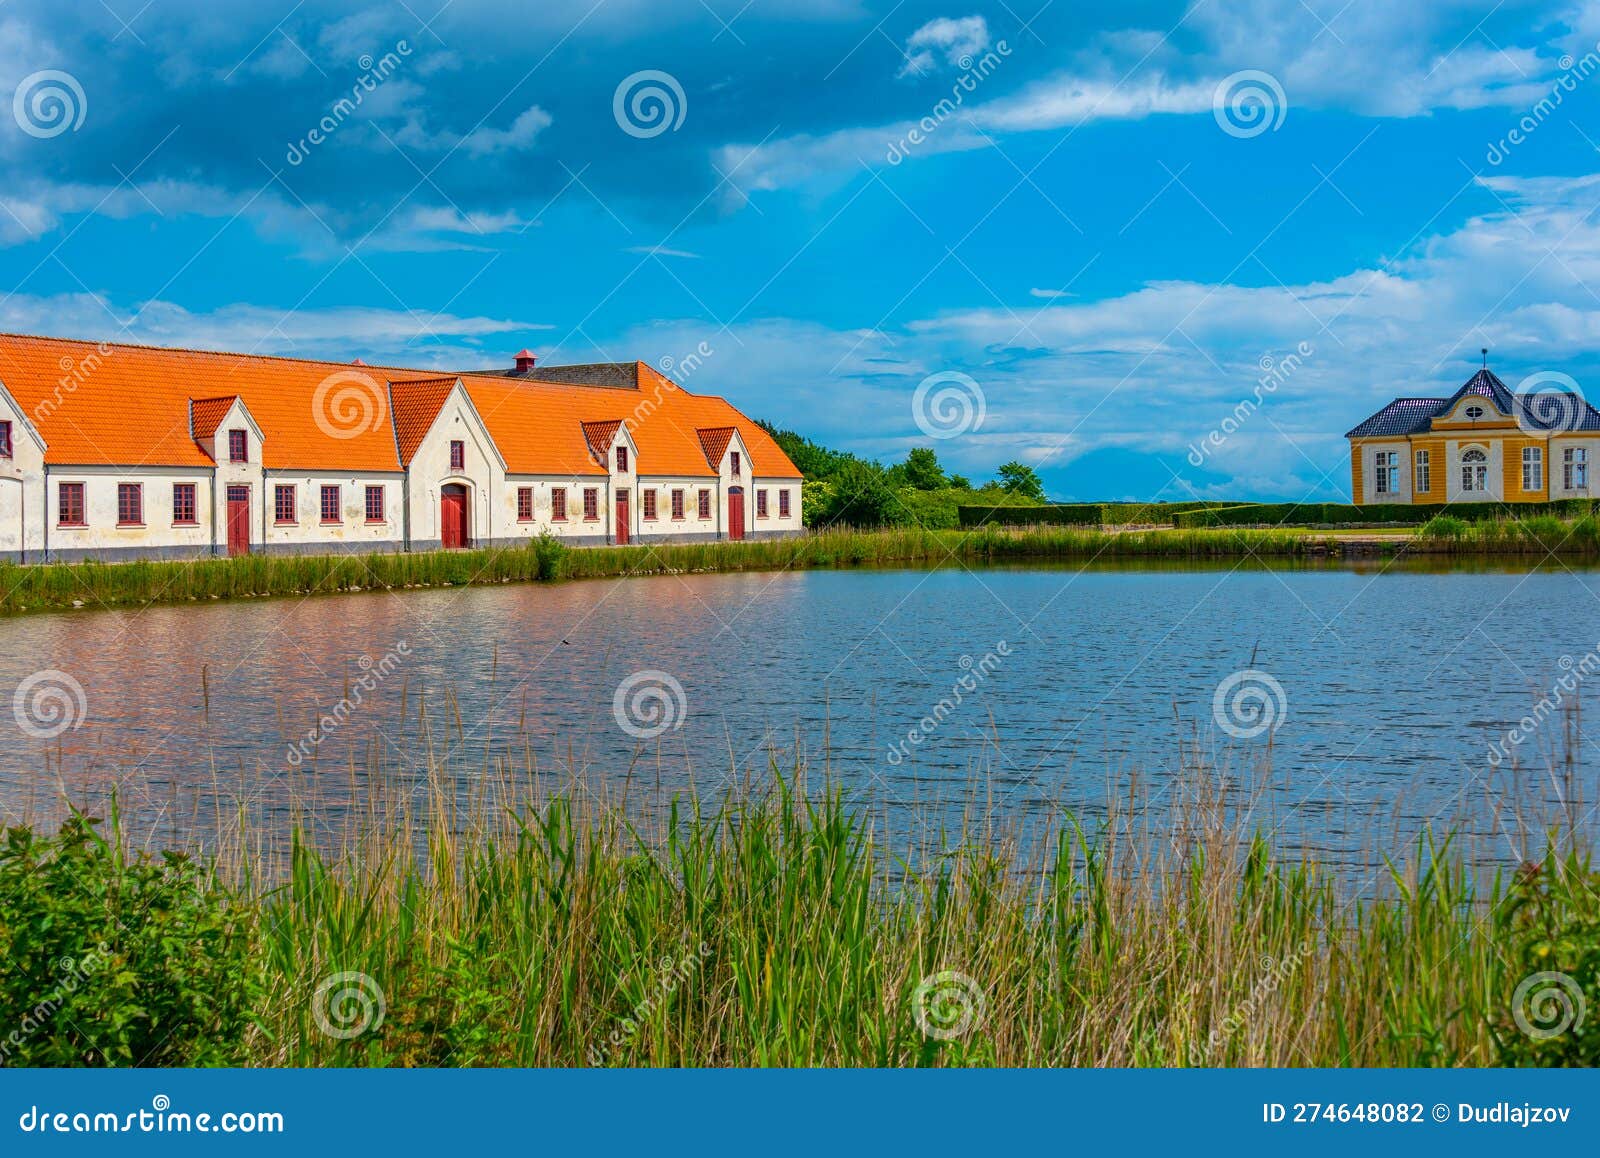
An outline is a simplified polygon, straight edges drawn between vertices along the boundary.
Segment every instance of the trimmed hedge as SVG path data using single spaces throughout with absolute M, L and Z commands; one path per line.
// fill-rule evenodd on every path
M 1229 501 L 1205 500 L 1195 501 L 1138 503 L 1128 502 L 1053 504 L 1029 506 L 965 506 L 958 509 L 962 527 L 986 525 L 1120 525 L 1170 522 L 1184 512 L 1225 508 L 1237 505 Z
M 1080 526 L 1099 525 L 1104 521 L 1102 504 L 1050 504 L 1038 506 L 961 506 L 958 511 L 961 527 L 991 525 L 1071 525 Z
M 1397 523 L 1421 525 L 1438 515 L 1447 515 L 1467 521 L 1475 520 L 1548 516 L 1575 518 L 1592 514 L 1596 503 L 1588 499 L 1567 499 L 1544 503 L 1367 504 L 1309 503 L 1244 504 L 1183 512 L 1174 516 L 1175 526 L 1182 528 L 1240 525 L 1314 525 L 1356 523 Z

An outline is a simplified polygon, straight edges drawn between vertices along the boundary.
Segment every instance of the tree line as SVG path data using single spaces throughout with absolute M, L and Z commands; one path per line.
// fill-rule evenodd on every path
M 1047 501 L 1042 481 L 1034 468 L 1015 460 L 999 465 L 994 478 L 976 485 L 966 476 L 946 471 L 931 447 L 913 447 L 902 462 L 886 465 L 847 452 L 827 448 L 798 433 L 760 422 L 804 476 L 802 513 L 807 526 L 845 525 L 859 527 L 918 525 L 933 528 L 958 526 L 957 508 L 964 505 L 1034 505 Z

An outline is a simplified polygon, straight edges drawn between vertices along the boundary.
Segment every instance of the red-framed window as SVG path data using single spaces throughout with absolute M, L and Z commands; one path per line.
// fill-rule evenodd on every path
M 517 496 L 517 521 L 526 522 L 534 520 L 534 489 L 530 486 L 518 487 Z
M 697 513 L 699 518 L 703 520 L 711 518 L 711 491 L 702 488 L 698 493 L 697 500 Z
M 454 471 L 460 471 L 464 469 L 465 454 L 464 453 L 464 440 L 450 440 L 450 469 Z
M 231 429 L 228 433 L 229 459 L 230 463 L 243 463 L 247 461 L 247 446 L 246 431 L 242 429 Z
M 143 526 L 142 507 L 142 483 L 119 483 L 118 488 L 118 526 Z
M 342 523 L 341 510 L 341 489 L 339 485 L 325 485 L 321 487 L 320 500 L 321 523 Z
M 735 451 L 730 452 L 730 474 L 734 477 L 740 477 L 742 468 L 741 463 L 741 456 L 739 452 Z
M 275 487 L 274 504 L 275 522 L 279 525 L 294 525 L 297 521 L 296 487 L 291 484 L 280 484 Z
M 366 521 L 370 523 L 381 523 L 385 521 L 384 505 L 384 487 L 380 485 L 368 485 L 365 489 L 365 513 Z
M 671 506 L 671 517 L 675 520 L 680 520 L 684 518 L 684 491 L 680 489 L 673 489 L 670 496 Z
M 628 470 L 628 448 L 624 445 L 620 445 L 616 447 L 616 455 L 617 471 L 625 474 Z
M 173 483 L 173 525 L 193 525 L 197 523 L 196 484 L 190 483 Z
M 790 517 L 791 510 L 790 501 L 790 490 L 781 488 L 778 492 L 778 506 L 780 518 L 786 518 Z
M 768 517 L 768 491 L 763 488 L 756 491 L 756 513 L 758 518 L 764 518 Z
M 642 504 L 642 517 L 647 520 L 656 520 L 658 516 L 657 505 L 658 498 L 657 493 L 654 489 L 646 489 L 641 492 Z
M 12 421 L 0 421 L 0 458 L 13 458 Z
M 584 520 L 589 521 L 598 520 L 598 488 L 584 488 L 583 497 Z
M 87 526 L 84 493 L 84 484 L 80 482 L 61 482 L 58 488 L 58 524 L 62 526 Z
M 565 521 L 567 517 L 567 492 L 564 487 L 553 489 L 551 494 L 552 508 L 552 521 Z

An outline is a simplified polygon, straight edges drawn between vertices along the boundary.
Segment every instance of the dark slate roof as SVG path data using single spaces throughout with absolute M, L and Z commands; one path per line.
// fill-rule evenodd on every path
M 1584 410 L 1581 420 L 1574 424 L 1570 407 L 1560 400 L 1550 399 L 1542 407 L 1539 400 L 1560 392 L 1533 390 L 1521 395 L 1515 394 L 1493 372 L 1484 367 L 1478 371 L 1449 398 L 1403 398 L 1395 400 L 1348 432 L 1345 437 L 1401 436 L 1428 431 L 1433 418 L 1450 411 L 1468 394 L 1488 399 L 1502 416 L 1510 416 L 1521 412 L 1525 429 L 1600 431 L 1600 411 L 1573 394 Z
M 1359 437 L 1397 435 L 1405 435 L 1426 431 L 1432 418 L 1441 411 L 1446 400 L 1437 398 L 1401 398 L 1394 401 L 1347 432 L 1346 437 Z
M 1474 395 L 1490 399 L 1501 415 L 1512 416 L 1516 404 L 1514 395 L 1493 372 L 1484 367 L 1478 371 L 1441 406 L 1438 413 L 1443 413 L 1453 408 L 1466 395 Z
M 639 371 L 637 362 L 597 363 L 530 367 L 526 370 L 506 369 L 475 370 L 466 372 L 474 375 L 513 378 L 561 384 L 639 389 Z

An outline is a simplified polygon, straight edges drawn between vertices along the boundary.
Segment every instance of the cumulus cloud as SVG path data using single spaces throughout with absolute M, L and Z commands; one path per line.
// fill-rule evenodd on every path
M 937 58 L 942 56 L 947 64 L 958 67 L 970 67 L 961 65 L 962 58 L 971 58 L 989 47 L 990 36 L 986 20 L 981 14 L 957 18 L 940 17 L 929 21 L 915 30 L 907 40 L 904 51 L 904 63 L 897 76 L 925 75 L 935 70 Z
M 656 353 L 694 349 L 704 339 L 716 348 L 697 378 L 696 389 L 731 392 L 748 412 L 802 429 L 830 444 L 889 458 L 928 442 L 911 417 L 911 396 L 924 376 L 953 368 L 974 377 L 986 395 L 987 415 L 981 429 L 937 445 L 942 460 L 975 477 L 1013 456 L 1042 465 L 1062 497 L 1107 498 L 1107 476 L 1145 497 L 1161 486 L 1165 497 L 1340 497 L 1349 483 L 1344 431 L 1397 395 L 1445 395 L 1472 374 L 1480 346 L 1490 346 L 1493 365 L 1513 384 L 1538 369 L 1561 369 L 1600 399 L 1600 303 L 1587 287 L 1600 282 L 1600 222 L 1592 213 L 1600 174 L 1558 178 L 1489 177 L 1479 185 L 1493 207 L 1391 261 L 1351 268 L 1324 279 L 1256 285 L 1163 279 L 1102 300 L 1067 300 L 1059 290 L 1033 290 L 1020 302 L 932 314 L 894 329 L 852 330 L 773 318 L 738 324 L 725 334 L 696 320 L 636 327 L 604 345 Z M 1267 379 L 1273 366 L 1291 367 L 1249 420 L 1196 468 L 1188 454 Z M 1093 467 L 1105 454 L 1118 456 L 1110 477 Z

